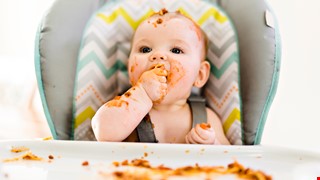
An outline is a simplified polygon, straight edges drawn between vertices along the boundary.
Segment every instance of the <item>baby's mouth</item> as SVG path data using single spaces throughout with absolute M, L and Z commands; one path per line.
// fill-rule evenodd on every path
M 163 64 L 155 64 L 151 66 L 149 70 L 156 69 L 154 68 L 159 68 L 163 70 L 165 70 L 165 65 Z
M 157 71 L 155 71 L 156 74 L 160 76 L 165 76 L 167 79 L 168 74 L 168 70 L 166 70 L 165 65 L 160 63 L 158 64 L 152 65 L 149 70 L 157 69 Z

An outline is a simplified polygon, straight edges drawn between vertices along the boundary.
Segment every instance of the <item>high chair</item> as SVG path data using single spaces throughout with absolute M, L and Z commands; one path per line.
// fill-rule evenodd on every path
M 194 89 L 193 94 L 205 97 L 208 106 L 214 110 L 221 119 L 225 133 L 232 145 L 255 145 L 260 144 L 268 113 L 276 92 L 279 76 L 281 53 L 280 37 L 276 17 L 267 2 L 262 0 L 251 1 L 247 0 L 79 0 L 75 1 L 55 0 L 51 7 L 44 16 L 41 22 L 36 36 L 35 55 L 35 66 L 39 90 L 45 114 L 54 139 L 63 140 L 95 140 L 91 127 L 91 119 L 99 107 L 107 101 L 126 90 L 129 86 L 126 63 L 130 50 L 130 42 L 134 31 L 140 22 L 151 14 L 163 8 L 173 11 L 177 10 L 193 19 L 203 30 L 209 38 L 209 44 L 207 59 L 211 65 L 211 74 L 208 82 L 204 88 L 200 90 Z

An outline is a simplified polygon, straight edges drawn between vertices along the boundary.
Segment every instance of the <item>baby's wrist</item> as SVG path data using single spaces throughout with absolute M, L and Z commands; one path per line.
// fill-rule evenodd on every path
M 152 108 L 153 104 L 152 99 L 151 99 L 146 91 L 143 86 L 139 83 L 138 83 L 132 88 L 138 88 L 136 89 L 140 90 L 141 93 L 138 94 L 141 94 L 141 97 L 138 98 L 142 98 L 140 100 L 144 102 L 142 103 L 144 103 L 151 106 Z

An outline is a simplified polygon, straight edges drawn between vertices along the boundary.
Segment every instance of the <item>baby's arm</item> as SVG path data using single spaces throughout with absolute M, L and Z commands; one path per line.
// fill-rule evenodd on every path
M 146 114 L 149 112 L 153 105 L 153 102 L 163 98 L 166 93 L 167 86 L 166 83 L 166 77 L 167 73 L 165 70 L 156 67 L 155 69 L 152 69 L 143 73 L 136 84 L 132 87 L 124 94 L 113 99 L 114 100 L 109 101 L 100 107 L 92 119 L 92 127 L 97 140 L 100 141 L 113 141 L 118 142 L 122 141 L 129 136 L 132 132 L 137 126 Z
M 217 144 L 228 145 L 230 144 L 224 133 L 221 122 L 219 118 L 211 109 L 207 108 L 207 115 L 208 115 L 207 119 L 207 124 L 203 123 L 201 124 L 197 124 L 196 127 L 192 128 L 190 132 L 186 135 L 186 143 L 195 144 Z

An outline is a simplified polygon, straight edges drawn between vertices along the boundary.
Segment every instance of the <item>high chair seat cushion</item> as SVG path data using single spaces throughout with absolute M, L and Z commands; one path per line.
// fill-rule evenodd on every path
M 184 14 L 192 18 L 204 31 L 207 35 L 209 40 L 209 46 L 207 58 L 211 65 L 211 74 L 208 82 L 204 88 L 204 95 L 208 104 L 220 117 L 227 137 L 232 144 L 242 144 L 241 109 L 239 66 L 239 53 L 237 37 L 237 33 L 230 19 L 226 13 L 215 4 L 209 1 L 179 0 L 142 0 L 138 1 L 134 0 L 110 0 L 100 9 L 93 15 L 87 25 L 83 35 L 78 58 L 74 95 L 73 114 L 73 138 L 76 140 L 95 140 L 91 127 L 91 119 L 99 107 L 115 96 L 122 93 L 130 86 L 127 71 L 127 61 L 130 49 L 130 44 L 134 31 L 142 20 L 163 8 L 165 8 L 171 12 L 179 10 Z

